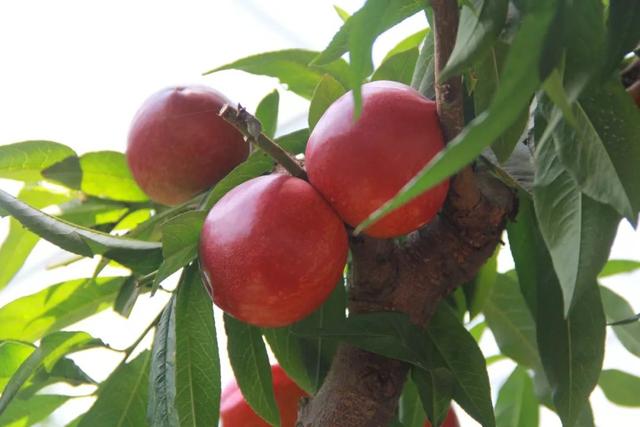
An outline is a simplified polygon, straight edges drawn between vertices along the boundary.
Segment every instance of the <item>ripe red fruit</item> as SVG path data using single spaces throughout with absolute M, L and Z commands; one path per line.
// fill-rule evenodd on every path
M 226 386 L 221 396 L 221 406 L 220 411 L 222 427 L 269 427 L 269 424 L 256 415 L 244 399 L 236 382 L 234 381 Z M 297 419 L 298 403 L 301 397 L 308 395 L 291 380 L 280 366 L 276 365 L 271 368 L 275 398 L 279 409 L 282 427 L 294 427 Z
M 444 421 L 441 425 L 440 427 L 459 427 L 459 423 L 456 415 L 453 409 L 454 408 L 450 408 Z M 432 425 L 429 421 L 425 421 L 424 427 L 432 427 Z
M 202 267 L 216 305 L 229 314 L 243 321 L 259 326 L 270 327 L 283 326 L 304 318 L 323 303 L 334 288 L 343 271 L 348 249 L 346 230 L 337 215 L 315 189 L 306 181 L 286 175 L 271 175 L 256 178 L 239 185 L 228 193 L 215 205 L 206 218 L 201 234 L 200 257 Z
M 376 81 L 362 86 L 363 109 L 359 119 L 354 122 L 353 115 L 354 106 L 351 92 L 344 95 L 331 105 L 317 124 L 311 135 L 306 149 L 305 164 L 311 184 L 321 192 L 348 225 L 356 226 L 392 197 L 444 147 L 435 104 L 404 84 L 386 81 Z M 374 237 L 385 238 L 407 234 L 430 221 L 442 207 L 448 188 L 448 179 L 366 229 L 364 233 Z
M 247 158 L 249 151 L 249 145 L 238 131 L 217 115 L 223 104 L 230 102 L 223 94 L 204 86 L 168 87 L 154 94 L 145 101 L 136 114 L 130 128 L 126 154 L 129 166 L 136 182 L 152 200 L 162 204 L 173 205 L 184 202 L 215 184 L 236 166 Z

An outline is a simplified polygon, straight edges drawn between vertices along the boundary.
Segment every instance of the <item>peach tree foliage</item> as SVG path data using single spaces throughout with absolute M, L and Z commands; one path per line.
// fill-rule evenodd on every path
M 345 315 L 351 264 L 328 300 L 307 318 L 284 328 L 256 328 L 225 315 L 224 325 L 215 325 L 211 301 L 201 283 L 196 247 L 205 214 L 227 192 L 244 181 L 273 171 L 275 161 L 259 148 L 211 189 L 181 205 L 168 208 L 150 202 L 133 180 L 122 153 L 107 151 L 78 154 L 58 141 L 28 141 L 0 146 L 0 177 L 24 183 L 16 197 L 0 190 L 0 212 L 10 231 L 0 247 L 0 288 L 7 286 L 41 238 L 79 257 L 100 257 L 95 275 L 55 284 L 0 306 L 0 426 L 27 417 L 30 425 L 42 420 L 72 396 L 37 393 L 51 383 L 94 384 L 97 401 L 72 425 L 216 425 L 219 418 L 220 368 L 216 334 L 224 329 L 228 337 L 228 355 L 244 397 L 261 417 L 276 427 L 280 421 L 271 386 L 267 345 L 289 376 L 311 395 L 320 390 L 340 343 L 400 361 L 410 367 L 391 426 L 420 427 L 426 417 L 436 424 L 442 421 L 452 399 L 483 426 L 536 426 L 541 404 L 556 412 L 565 426 L 594 425 L 588 398 L 597 385 L 614 404 L 640 407 L 640 378 L 615 370 L 602 370 L 606 333 L 615 333 L 627 350 L 640 358 L 640 330 L 628 301 L 598 283 L 599 278 L 640 268 L 639 262 L 607 259 L 619 222 L 628 221 L 636 227 L 640 205 L 640 111 L 626 91 L 619 74 L 634 60 L 640 37 L 640 6 L 635 0 L 459 0 L 460 20 L 455 44 L 446 64 L 437 64 L 437 52 L 446 44 L 429 29 L 449 25 L 427 2 L 415 0 L 369 0 L 351 16 L 341 12 L 344 24 L 322 52 L 293 49 L 261 53 L 215 68 L 210 73 L 231 69 L 278 78 L 282 86 L 265 96 L 255 112 L 264 133 L 291 154 L 303 153 L 310 132 L 333 100 L 352 89 L 357 110 L 361 104 L 360 85 L 369 80 L 393 80 L 409 84 L 431 99 L 436 95 L 436 83 L 461 77 L 464 120 L 461 131 L 448 132 L 448 147 L 394 197 L 357 228 L 356 232 L 468 166 L 502 182 L 517 197 L 518 207 L 505 227 L 516 269 L 503 274 L 496 271 L 496 254 L 488 258 L 472 279 L 452 290 L 440 303 L 424 329 L 400 311 Z M 87 348 L 106 347 L 106 343 L 72 327 L 77 322 L 109 307 L 126 318 L 141 294 L 155 294 L 166 277 L 181 270 L 179 282 L 166 307 L 133 344 L 122 351 L 121 363 L 99 385 L 67 356 Z M 283 135 L 277 132 L 279 91 L 288 90 L 309 101 L 308 127 Z M 424 17 L 425 30 L 407 36 L 374 67 L 371 50 L 376 37 L 417 13 Z M 506 357 L 518 364 L 492 402 L 486 365 Z M 477 344 L 484 333 L 493 335 L 501 353 L 484 356 Z M 131 273 L 112 277 L 101 272 L 111 262 L 127 268 Z M 145 334 L 153 332 L 153 347 L 131 356 Z

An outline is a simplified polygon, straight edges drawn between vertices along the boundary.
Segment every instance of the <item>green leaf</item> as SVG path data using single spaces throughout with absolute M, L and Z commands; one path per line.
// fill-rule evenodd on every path
M 539 412 L 538 408 L 539 404 L 534 391 L 533 383 L 526 370 L 521 367 L 516 367 L 500 390 L 496 406 L 496 425 L 499 427 L 538 427 Z
M 348 82 L 349 71 L 346 62 L 338 57 L 326 62 L 309 65 L 319 53 L 313 51 L 298 49 L 289 49 L 258 54 L 241 59 L 206 72 L 205 75 L 224 70 L 235 69 L 258 75 L 265 75 L 276 78 L 291 91 L 307 99 L 312 97 L 313 91 L 324 74 L 330 74 L 339 81 L 346 86 Z
M 14 399 L 11 404 L 7 407 L 6 411 L 0 415 L 0 425 L 7 427 L 23 427 L 36 425 L 41 421 L 45 419 L 52 413 L 71 398 L 68 396 L 43 394 L 30 397 L 27 401 L 20 398 Z
M 36 293 L 16 299 L 0 308 L 0 322 L 3 326 L 0 330 L 0 340 L 7 340 L 14 339 L 28 341 L 36 341 L 48 333 L 64 328 L 111 306 L 125 278 L 119 277 L 101 278 L 94 279 L 78 279 L 53 285 Z
M 226 176 L 221 180 L 210 190 L 202 207 L 202 210 L 207 211 L 211 209 L 226 193 L 240 184 L 258 176 L 268 172 L 273 168 L 274 164 L 273 160 L 265 153 L 261 150 L 257 150 L 252 153 L 247 160 L 236 167 Z
M 353 90 L 354 104 L 354 113 L 356 117 L 360 114 L 362 103 L 360 86 L 366 77 L 373 71 L 372 52 L 372 46 L 378 36 L 393 26 L 401 22 L 405 19 L 423 10 L 425 6 L 423 2 L 416 0 L 367 0 L 363 7 L 353 14 L 334 37 L 332 41 L 322 54 L 315 58 L 313 63 L 318 64 L 326 63 L 327 56 L 331 57 L 341 50 L 343 46 L 338 46 L 342 39 L 346 42 L 349 52 L 350 61 L 348 87 Z
M 41 237 L 62 248 L 79 255 L 90 257 L 97 254 L 105 256 L 133 269 L 144 273 L 152 271 L 158 265 L 161 254 L 160 244 L 113 236 L 84 228 L 53 217 L 42 212 L 15 198 L 0 189 L 0 205 L 30 230 Z
M 345 87 L 333 77 L 327 74 L 319 82 L 314 91 L 309 108 L 308 119 L 309 129 L 312 130 L 330 105 L 343 95 L 346 91 Z
M 148 395 L 147 418 L 148 423 L 153 426 L 159 425 L 164 426 L 179 426 L 177 410 L 175 405 L 176 393 L 176 341 L 175 312 L 176 296 L 174 295 L 164 309 L 155 332 L 153 343 L 151 362 L 149 373 L 149 390 Z
M 574 111 L 577 122 L 575 127 L 563 121 L 557 125 L 554 132 L 556 149 L 563 164 L 585 194 L 599 202 L 611 205 L 615 210 L 635 224 L 640 207 L 640 189 L 631 183 L 640 181 L 640 172 L 636 166 L 640 161 L 640 148 L 637 143 L 640 138 L 640 114 L 631 99 L 617 80 L 610 80 L 600 87 L 590 87 L 576 105 Z
M 508 5 L 508 0 L 472 0 L 473 9 L 469 3 L 463 7 L 460 14 L 460 21 L 456 38 L 456 43 L 447 63 L 441 73 L 443 81 L 454 75 L 459 74 L 485 55 L 497 38 L 505 23 Z
M 637 24 L 640 20 L 640 5 L 637 1 L 631 0 L 609 0 L 609 11 L 607 23 L 607 38 L 606 57 L 605 64 L 603 68 L 604 73 L 607 74 L 616 69 L 626 54 L 634 49 L 640 40 L 640 29 Z
M 80 165 L 82 172 L 82 181 L 81 188 L 84 193 L 91 195 L 115 200 L 128 201 L 146 201 L 148 198 L 136 183 L 128 167 L 124 154 L 119 152 L 109 151 L 96 152 L 86 153 L 80 157 Z
M 617 405 L 631 407 L 640 407 L 640 378 L 619 370 L 612 369 L 610 370 L 602 370 L 598 384 L 604 393 L 608 400 Z
M 57 383 L 65 383 L 77 386 L 83 384 L 96 385 L 95 381 L 91 378 L 72 360 L 66 357 L 59 360 L 49 372 L 43 367 L 37 370 L 36 372 L 20 393 L 19 398 L 31 398 L 40 390 L 46 386 Z
M 162 249 L 164 259 L 154 279 L 152 293 L 156 291 L 162 281 L 196 258 L 198 254 L 198 246 L 200 234 L 205 218 L 206 213 L 202 211 L 190 211 L 174 217 L 165 223 L 162 228 L 162 241 L 163 245 Z
M 175 402 L 180 426 L 214 426 L 218 424 L 218 418 L 221 388 L 220 381 L 220 367 L 212 302 L 202 283 L 197 266 L 193 265 L 185 269 L 178 289 L 175 305 L 176 350 L 175 363 L 176 387 Z
M 509 46 L 504 42 L 499 40 L 492 46 L 482 60 L 478 61 L 473 68 L 473 74 L 477 80 L 473 90 L 473 94 L 474 108 L 476 116 L 482 114 L 490 105 L 500 85 L 503 76 L 505 60 L 509 51 Z M 512 125 L 508 127 L 505 131 L 492 142 L 491 147 L 499 163 L 505 163 L 510 159 L 516 145 L 523 133 L 527 124 L 529 117 L 529 113 L 528 104 L 521 109 L 517 118 Z
M 244 398 L 255 413 L 273 426 L 280 427 L 280 414 L 275 399 L 269 362 L 265 346 L 259 329 L 239 321 L 225 314 L 224 318 L 229 357 L 235 377 Z
M 418 390 L 415 384 L 410 378 L 406 380 L 399 402 L 399 420 L 404 427 L 424 427 L 424 421 L 426 418 L 426 414 L 423 407 Z
M 371 225 L 385 215 L 409 202 L 467 165 L 517 121 L 523 109 L 527 107 L 532 95 L 540 84 L 540 76 L 530 71 L 537 66 L 542 51 L 544 36 L 555 12 L 555 2 L 548 0 L 540 0 L 533 3 L 531 12 L 524 17 L 505 62 L 502 81 L 488 110 L 475 119 L 435 157 L 397 194 L 356 228 L 356 234 Z
M 442 303 L 431 321 L 427 330 L 428 339 L 427 354 L 433 368 L 446 368 L 451 374 L 453 378 L 452 396 L 468 414 L 484 426 L 488 427 L 495 426 L 489 381 L 486 369 L 485 359 L 476 342 L 469 333 L 458 320 L 452 310 Z
M 607 277 L 619 274 L 628 273 L 640 269 L 640 262 L 633 260 L 613 259 L 606 262 L 604 267 L 601 271 L 599 275 L 600 279 L 601 278 Z
M 401 82 L 408 85 L 411 83 L 412 77 L 419 54 L 418 47 L 400 52 L 387 59 L 376 69 L 371 78 L 372 81 L 379 80 L 388 80 Z
M 70 148 L 62 144 L 50 141 L 27 141 L 17 143 L 4 145 L 0 146 L 0 178 L 5 178 L 30 182 L 35 182 L 43 179 L 41 172 L 48 167 L 70 156 L 75 156 L 75 152 Z
M 60 214 L 55 216 L 61 219 L 74 224 L 86 227 L 93 227 L 97 225 L 114 224 L 118 222 L 129 210 L 126 205 L 116 202 L 94 198 L 86 199 L 75 199 L 63 204 L 59 206 Z
M 561 294 L 558 281 L 538 282 L 537 340 L 545 373 L 553 391 L 553 399 L 559 415 L 565 425 L 573 425 L 588 403 L 588 399 L 598 380 L 604 356 L 605 318 L 596 281 L 576 298 L 568 318 L 564 318 Z
M 11 377 L 34 350 L 34 346 L 17 341 L 0 341 L 0 359 L 2 362 L 0 365 L 0 393 L 2 391 Z
M 434 67 L 435 69 L 434 54 L 434 37 L 433 32 L 430 31 L 425 37 L 425 41 L 421 49 L 416 65 L 411 82 L 411 86 L 418 91 L 424 96 L 431 99 L 435 99 L 435 92 L 434 88 L 435 80 Z
M 384 56 L 383 61 L 384 62 L 393 56 L 399 53 L 416 48 L 419 48 L 425 38 L 430 32 L 430 28 L 426 28 L 415 33 L 410 35 L 401 41 Z
M 561 286 L 564 305 L 564 315 L 568 314 L 574 300 L 591 285 L 606 262 L 616 233 L 619 217 L 611 208 L 595 201 L 580 192 L 575 182 L 564 169 L 556 156 L 552 141 L 547 140 L 538 147 L 536 159 L 536 175 L 533 193 L 536 213 L 541 233 L 551 256 L 552 262 Z
M 607 322 L 611 323 L 634 317 L 635 313 L 629 303 L 621 296 L 606 287 L 601 286 L 599 287 Z M 624 347 L 631 353 L 640 357 L 640 323 L 634 322 L 628 324 L 612 326 L 614 332 Z
M 273 139 L 276 132 L 277 128 L 279 101 L 279 94 L 277 90 L 274 90 L 264 97 L 257 106 L 255 116 L 260 121 L 262 128 L 262 133 Z
M 147 350 L 141 353 L 129 363 L 120 365 L 100 387 L 98 398 L 89 411 L 79 420 L 78 427 L 112 427 L 135 426 L 146 426 L 145 412 L 146 408 L 149 370 L 151 352 Z
M 287 327 L 275 328 L 264 328 L 263 333 L 279 364 L 298 385 L 310 394 L 314 394 L 320 387 L 329 369 L 330 364 L 337 349 L 337 341 L 318 336 L 310 338 L 302 338 L 294 332 L 298 329 L 313 329 L 318 330 L 336 327 L 344 320 L 346 308 L 346 292 L 344 284 L 340 281 L 323 305 L 305 318 Z
M 519 288 L 517 281 L 512 274 L 498 274 L 494 288 L 484 306 L 484 314 L 486 322 L 490 327 L 501 352 L 521 365 L 531 368 L 541 367 L 536 340 L 536 329 L 534 321 Z
M 94 339 L 88 334 L 84 332 L 56 332 L 43 338 L 38 348 L 29 355 L 20 366 L 8 382 L 0 398 L 0 415 L 4 412 L 22 386 L 33 374 L 38 368 L 43 367 L 49 372 L 59 360 L 67 354 L 75 352 L 80 350 L 102 345 L 101 341 Z
M 497 270 L 497 258 L 499 251 L 499 247 L 479 270 L 474 279 L 463 287 L 469 309 L 470 319 L 474 318 L 482 311 L 486 301 L 492 291 L 496 282 Z
M 118 313 L 123 317 L 128 318 L 135 304 L 140 293 L 140 290 L 137 285 L 137 281 L 134 276 L 129 276 L 120 287 L 113 306 L 114 311 Z
M 334 9 L 340 18 L 343 22 L 347 21 L 350 16 L 350 14 L 339 6 L 337 5 L 333 5 Z
M 422 403 L 422 407 L 426 413 L 432 425 L 440 426 L 444 421 L 450 407 L 454 384 L 454 378 L 449 370 L 441 367 L 426 371 L 415 367 L 411 371 L 411 381 L 406 381 L 415 383 Z

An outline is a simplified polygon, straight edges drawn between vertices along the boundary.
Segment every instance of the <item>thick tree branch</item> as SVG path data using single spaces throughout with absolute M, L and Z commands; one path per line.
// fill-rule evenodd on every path
M 241 106 L 237 109 L 226 103 L 220 110 L 219 115 L 243 134 L 248 142 L 258 147 L 264 151 L 289 172 L 293 176 L 307 180 L 307 176 L 306 172 L 295 159 L 291 156 L 281 147 L 262 133 L 260 123 L 254 116 L 249 113 Z
M 453 178 L 447 200 L 440 216 L 419 232 L 413 233 L 404 245 L 369 238 L 351 239 L 352 263 L 349 281 L 349 313 L 391 310 L 407 313 L 415 324 L 426 326 L 441 300 L 456 287 L 472 278 L 495 249 L 507 220 L 515 213 L 515 198 L 510 190 L 484 173 L 477 173 L 470 166 Z M 364 351 L 345 344 L 340 347 L 325 381 L 315 397 L 305 402 L 300 409 L 298 426 L 311 427 L 327 426 L 366 427 L 388 426 L 396 412 L 398 402 L 409 367 L 404 363 Z M 439 72 L 446 63 L 454 46 L 458 22 L 458 0 L 431 0 L 435 23 L 436 98 L 443 134 L 448 142 L 464 128 L 461 78 L 456 77 L 444 82 L 439 80 Z

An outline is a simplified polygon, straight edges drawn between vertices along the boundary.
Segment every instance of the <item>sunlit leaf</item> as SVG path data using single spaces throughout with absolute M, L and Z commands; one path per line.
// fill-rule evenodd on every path
M 0 177 L 28 182 L 35 182 L 43 179 L 41 172 L 48 167 L 70 156 L 75 156 L 75 152 L 70 148 L 62 144 L 50 141 L 26 141 L 17 143 L 4 145 L 0 146 Z

